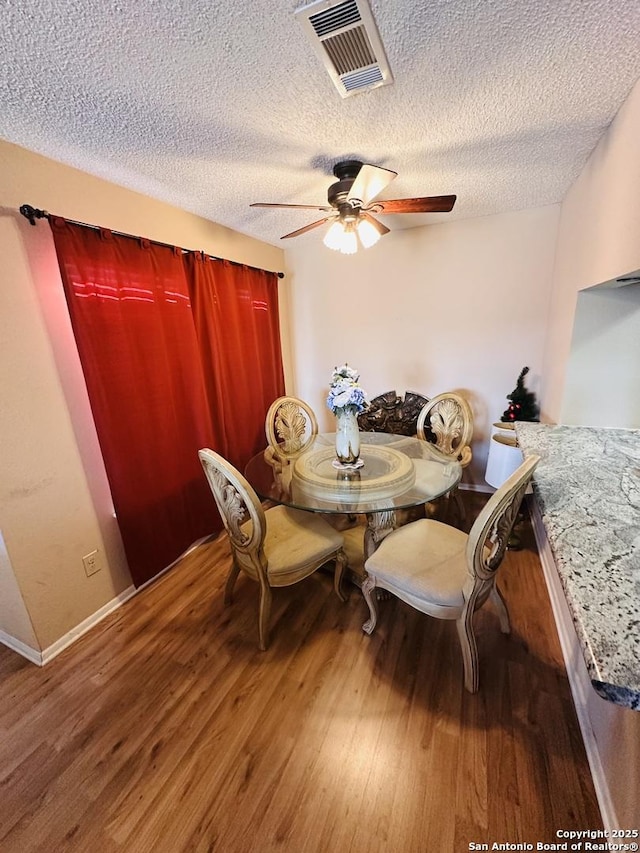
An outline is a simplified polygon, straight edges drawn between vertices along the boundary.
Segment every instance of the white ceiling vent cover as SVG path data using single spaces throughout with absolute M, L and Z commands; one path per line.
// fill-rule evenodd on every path
M 344 98 L 356 93 L 392 83 L 393 79 L 376 25 L 366 0 L 316 0 L 295 12 L 340 94 Z

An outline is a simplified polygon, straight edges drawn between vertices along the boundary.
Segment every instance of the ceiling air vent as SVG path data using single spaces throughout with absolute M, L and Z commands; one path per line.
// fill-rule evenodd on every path
M 316 0 L 295 12 L 334 83 L 343 98 L 364 91 L 392 83 L 393 79 L 371 11 L 365 0 Z

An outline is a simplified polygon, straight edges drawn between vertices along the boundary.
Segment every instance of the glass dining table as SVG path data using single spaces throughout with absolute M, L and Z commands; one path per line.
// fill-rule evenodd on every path
M 359 466 L 342 467 L 336 460 L 334 433 L 319 433 L 297 454 L 287 455 L 272 446 L 250 458 L 244 475 L 261 499 L 312 512 L 352 515 L 365 514 L 367 523 L 364 538 L 364 559 L 371 555 L 383 538 L 397 526 L 398 511 L 422 505 L 447 493 L 458 484 L 462 473 L 461 465 L 442 453 L 432 444 L 420 439 L 380 432 L 361 432 Z

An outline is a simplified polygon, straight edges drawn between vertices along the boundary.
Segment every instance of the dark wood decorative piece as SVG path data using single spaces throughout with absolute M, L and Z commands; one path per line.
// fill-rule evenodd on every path
M 429 398 L 412 391 L 407 391 L 403 399 L 393 390 L 379 395 L 372 399 L 368 408 L 358 415 L 359 426 L 362 431 L 377 432 L 386 432 L 400 435 L 415 436 L 418 417 L 423 407 L 429 402 Z

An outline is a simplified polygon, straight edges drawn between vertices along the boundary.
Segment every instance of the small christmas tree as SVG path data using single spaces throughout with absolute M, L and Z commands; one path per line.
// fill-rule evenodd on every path
M 511 401 L 501 418 L 501 421 L 538 421 L 539 409 L 536 400 L 535 394 L 526 390 L 524 386 L 524 378 L 529 371 L 529 367 L 524 366 L 518 378 L 516 388 L 506 398 Z

